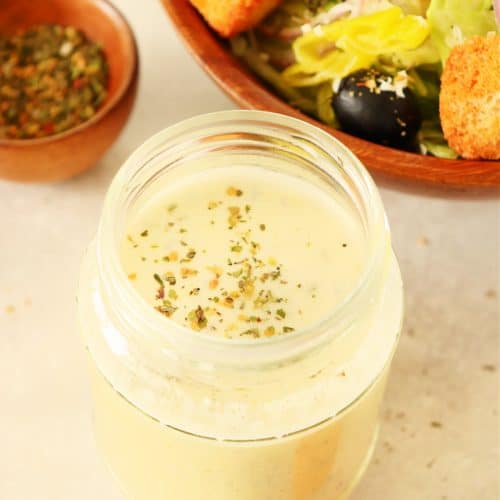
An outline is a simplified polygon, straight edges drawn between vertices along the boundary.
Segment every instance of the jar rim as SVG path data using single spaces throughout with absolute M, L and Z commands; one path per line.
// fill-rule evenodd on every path
M 97 263 L 103 286 L 107 294 L 114 298 L 114 304 L 135 304 L 133 310 L 127 308 L 127 318 L 122 318 L 131 333 L 141 336 L 142 340 L 157 343 L 160 348 L 167 348 L 173 344 L 177 350 L 187 353 L 198 363 L 210 369 L 213 363 L 236 365 L 242 367 L 277 362 L 305 354 L 326 340 L 332 340 L 334 335 L 340 335 L 349 328 L 353 319 L 354 305 L 367 295 L 367 291 L 390 246 L 388 223 L 378 191 L 370 175 L 357 157 L 341 142 L 324 131 L 300 120 L 283 115 L 264 111 L 232 110 L 199 115 L 180 122 L 157 133 L 136 149 L 123 164 L 113 180 L 105 198 L 97 239 Z M 245 124 L 259 124 L 261 134 L 271 133 L 275 129 L 280 127 L 300 136 L 330 155 L 331 165 L 316 165 L 328 173 L 328 167 L 333 168 L 335 161 L 340 161 L 343 168 L 349 170 L 351 179 L 364 193 L 370 233 L 367 261 L 358 281 L 344 299 L 333 307 L 329 315 L 313 326 L 284 335 L 258 339 L 230 339 L 197 332 L 157 313 L 139 294 L 130 283 L 120 263 L 119 249 L 113 238 L 121 204 L 126 196 L 126 187 L 134 180 L 139 168 L 169 148 L 181 146 L 190 133 L 201 139 L 213 126 L 221 127 L 226 126 L 234 134 L 244 130 Z

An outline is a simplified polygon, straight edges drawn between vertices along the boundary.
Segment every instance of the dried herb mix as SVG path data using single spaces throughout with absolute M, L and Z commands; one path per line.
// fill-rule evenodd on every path
M 208 299 L 209 303 L 203 303 L 186 313 L 185 321 L 190 328 L 197 331 L 208 329 L 215 330 L 214 323 L 223 323 L 225 309 L 238 309 L 242 311 L 238 316 L 238 323 L 225 327 L 228 335 L 240 327 L 239 336 L 266 337 L 293 332 L 294 328 L 290 326 L 275 326 L 266 324 L 273 318 L 281 323 L 287 316 L 285 309 L 287 300 L 282 297 L 276 297 L 268 287 L 268 282 L 277 281 L 285 286 L 288 282 L 283 280 L 281 274 L 281 265 L 273 258 L 269 258 L 266 263 L 260 256 L 261 245 L 252 239 L 252 231 L 249 227 L 243 234 L 234 234 L 234 239 L 230 240 L 228 264 L 233 270 L 224 273 L 233 278 L 230 290 L 221 287 L 219 280 L 224 272 L 222 268 L 214 265 L 207 268 L 213 275 L 204 285 L 214 292 Z M 191 287 L 190 279 L 196 277 L 201 269 L 197 268 L 197 256 L 200 252 L 183 241 L 178 242 L 183 246 L 188 246 L 186 253 L 179 260 L 179 252 L 173 251 L 161 258 L 162 262 L 192 263 L 193 267 L 180 267 L 179 281 L 171 271 L 151 275 L 157 285 L 155 292 L 155 309 L 170 318 L 180 309 L 175 304 L 183 295 L 198 296 L 201 290 L 200 286 Z M 227 226 L 230 231 L 242 224 L 251 220 L 251 206 L 247 204 L 243 207 L 231 204 L 227 206 Z M 244 193 L 242 189 L 230 185 L 224 192 L 229 197 L 242 197 Z M 212 201 L 208 203 L 207 210 L 223 209 L 224 201 Z M 180 233 L 187 233 L 185 229 L 176 230 L 174 222 L 170 221 L 165 228 L 166 232 L 172 228 Z M 152 233 L 148 228 L 141 228 L 140 237 L 149 238 Z M 242 313 L 247 303 L 252 305 L 253 314 L 249 315 Z M 172 213 L 179 205 L 174 204 L 167 206 L 167 213 Z M 127 239 L 136 249 L 136 239 L 128 234 Z M 266 225 L 261 222 L 258 226 L 261 232 L 266 229 Z M 242 217 L 243 209 L 247 215 L 247 220 Z M 258 324 L 247 329 L 246 324 Z M 156 243 L 149 248 L 159 248 Z M 184 286 L 185 281 L 190 285 Z
M 102 105 L 107 96 L 108 68 L 104 54 L 99 44 L 91 41 L 81 32 L 71 26 L 43 24 L 18 33 L 11 37 L 0 36 L 0 139 L 26 139 L 39 138 L 63 132 L 76 126 L 90 119 Z

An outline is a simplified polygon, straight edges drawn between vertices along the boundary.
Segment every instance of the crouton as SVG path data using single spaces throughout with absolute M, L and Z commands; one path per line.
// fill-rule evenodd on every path
M 440 118 L 444 134 L 451 147 L 466 159 L 487 159 L 496 160 L 500 159 L 500 34 L 490 34 L 484 37 L 478 36 L 472 37 L 463 44 L 453 48 L 443 70 L 441 81 L 440 104 Z
M 241 32 L 255 27 L 268 13 L 279 5 L 283 0 L 191 0 L 191 3 L 196 7 L 211 26 L 223 37 L 231 37 Z

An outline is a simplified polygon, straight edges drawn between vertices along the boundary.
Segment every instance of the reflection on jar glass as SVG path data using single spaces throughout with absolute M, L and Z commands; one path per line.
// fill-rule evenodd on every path
M 83 261 L 79 298 L 80 324 L 88 353 L 94 400 L 95 426 L 98 443 L 126 498 L 156 500 L 329 500 L 346 498 L 367 466 L 377 437 L 379 408 L 402 320 L 402 284 L 378 190 L 358 160 L 341 143 L 314 127 L 288 117 L 262 112 L 232 111 L 195 117 L 159 133 L 139 148 L 127 161 L 110 186 L 97 235 Z

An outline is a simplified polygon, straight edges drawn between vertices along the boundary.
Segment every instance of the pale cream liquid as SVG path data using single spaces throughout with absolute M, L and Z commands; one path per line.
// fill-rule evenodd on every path
M 365 258 L 362 229 L 348 211 L 313 187 L 279 174 L 238 167 L 205 174 L 172 186 L 151 199 L 131 220 L 122 251 L 123 266 L 140 295 L 156 308 L 164 300 L 157 297 L 159 285 L 152 275 L 158 274 L 164 283 L 163 296 L 168 297 L 169 289 L 176 289 L 176 299 L 169 299 L 176 309 L 165 320 L 165 329 L 171 320 L 193 328 L 189 313 L 199 306 L 207 312 L 201 325 L 195 320 L 196 333 L 229 337 L 228 342 L 267 336 L 266 328 L 273 326 L 273 335 L 287 335 L 283 325 L 296 330 L 313 326 L 326 317 L 335 305 L 344 299 L 362 272 Z M 387 363 L 393 350 L 398 331 L 401 306 L 400 278 L 394 260 L 389 281 L 395 292 L 385 293 L 382 318 L 357 352 L 353 341 L 344 345 L 345 352 L 356 352 L 351 359 L 345 359 L 347 373 L 324 375 L 290 390 L 290 398 L 276 406 L 276 412 L 260 412 L 258 403 L 238 418 L 229 412 L 215 412 L 202 423 L 208 431 L 212 424 L 219 429 L 215 439 L 200 437 L 198 417 L 173 404 L 170 409 L 172 418 L 158 421 L 154 411 L 144 412 L 129 402 L 127 390 L 116 392 L 91 360 L 91 368 L 95 401 L 95 423 L 98 442 L 126 497 L 135 500 L 332 500 L 345 498 L 360 476 L 369 458 L 376 435 L 378 412 L 388 369 Z M 252 270 L 258 278 L 249 293 L 235 297 L 232 308 L 208 299 L 238 288 L 238 280 L 226 274 L 235 268 L 226 259 L 234 261 L 232 247 L 241 244 L 240 257 L 256 258 L 266 264 Z M 292 429 L 310 429 L 273 439 L 233 441 L 236 432 L 243 432 L 250 423 L 260 429 L 263 436 L 280 436 Z M 255 305 L 254 298 L 263 286 L 282 301 Z M 228 229 L 229 206 L 241 206 L 244 219 Z M 210 287 L 214 266 L 222 269 L 216 288 Z M 242 236 L 259 244 L 257 253 L 241 242 Z M 280 265 L 279 278 L 261 280 L 262 273 L 272 273 Z M 226 191 L 229 186 L 242 190 L 242 196 L 229 196 Z M 168 272 L 175 276 L 175 286 L 164 282 Z M 181 267 L 197 270 L 197 274 L 182 275 Z M 189 250 L 195 250 L 195 256 L 181 263 Z M 179 259 L 162 259 L 176 251 Z M 260 317 L 260 322 L 248 321 L 253 316 Z M 209 210 L 214 201 L 223 202 Z M 288 402 L 293 411 L 284 410 Z
M 371 457 L 378 430 L 378 412 L 386 381 L 386 374 L 346 413 L 326 423 L 285 438 L 240 443 L 207 439 L 182 432 L 166 426 L 146 415 L 117 393 L 92 364 L 91 372 L 95 405 L 95 430 L 98 444 L 126 498 L 135 500 L 344 500 L 356 484 Z
M 362 232 L 352 216 L 318 189 L 305 190 L 302 182 L 286 176 L 255 168 L 236 167 L 206 172 L 183 180 L 153 197 L 130 221 L 122 250 L 123 266 L 141 296 L 156 307 L 164 302 L 156 297 L 161 284 L 154 277 L 155 273 L 164 283 L 164 299 L 178 309 L 170 315 L 172 320 L 187 326 L 193 326 L 188 314 L 199 306 L 205 309 L 207 325 L 200 330 L 204 333 L 237 338 L 252 336 L 249 330 L 262 337 L 269 326 L 278 334 L 291 328 L 296 330 L 309 327 L 328 316 L 334 306 L 342 300 L 359 279 L 365 259 Z M 249 272 L 250 290 L 241 290 L 239 284 Z M 168 284 L 169 274 L 173 284 Z

